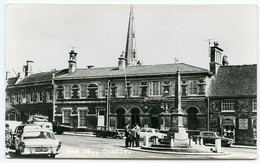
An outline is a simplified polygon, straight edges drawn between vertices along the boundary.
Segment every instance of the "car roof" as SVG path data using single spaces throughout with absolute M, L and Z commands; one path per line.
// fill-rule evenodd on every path
M 37 131 L 40 132 L 40 131 L 47 132 L 53 132 L 51 130 L 44 128 L 38 128 L 36 129 L 29 129 L 24 132 L 28 132 Z
M 218 132 L 210 131 L 201 131 L 201 133 L 216 133 Z

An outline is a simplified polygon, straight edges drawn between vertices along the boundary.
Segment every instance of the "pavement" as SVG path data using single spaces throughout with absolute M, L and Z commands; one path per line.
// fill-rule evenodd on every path
M 65 132 L 62 134 L 67 135 L 82 136 L 93 137 L 97 137 L 91 133 L 93 132 Z M 256 146 L 252 146 L 240 145 L 234 145 L 234 144 L 229 147 L 231 148 L 240 148 L 253 149 L 257 149 L 257 147 Z

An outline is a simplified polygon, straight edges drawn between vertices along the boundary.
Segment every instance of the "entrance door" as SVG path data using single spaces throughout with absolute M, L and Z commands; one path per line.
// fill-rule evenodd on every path
M 117 129 L 124 129 L 125 125 L 125 119 L 124 118 L 125 110 L 122 108 L 118 109 L 117 108 L 116 114 L 117 112 Z
M 156 128 L 157 130 L 160 126 L 159 121 L 159 116 L 160 112 L 161 112 L 159 108 L 152 108 L 150 111 L 150 116 L 151 114 L 150 120 L 151 122 L 150 123 L 152 128 Z
M 198 111 L 197 108 L 193 107 L 191 109 L 190 107 L 187 111 L 188 117 L 188 130 L 197 130 L 198 123 L 197 116 Z
M 151 119 L 151 128 L 155 128 L 158 129 L 159 127 L 159 117 L 157 116 L 153 116 L 152 114 Z
M 135 126 L 136 124 L 140 125 L 140 114 L 139 116 L 140 112 L 138 108 L 133 108 L 131 111 L 131 126 Z
M 104 126 L 105 124 L 105 115 L 104 117 L 105 113 L 104 115 L 105 111 L 103 110 L 99 110 L 98 113 L 98 121 L 97 126 Z

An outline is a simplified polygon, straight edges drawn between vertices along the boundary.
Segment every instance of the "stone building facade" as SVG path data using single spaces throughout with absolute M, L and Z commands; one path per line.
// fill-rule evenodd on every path
M 256 145 L 257 135 L 257 94 L 257 80 L 256 75 L 257 65 L 240 65 L 238 66 L 224 66 L 220 67 L 217 74 L 212 80 L 210 89 L 209 100 L 210 106 L 209 110 L 210 128 L 212 130 L 218 131 L 222 136 L 234 138 L 237 144 Z

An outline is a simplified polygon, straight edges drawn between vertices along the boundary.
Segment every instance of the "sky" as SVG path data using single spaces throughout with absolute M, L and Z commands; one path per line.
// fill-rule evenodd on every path
M 85 68 L 89 65 L 93 65 L 96 67 L 104 67 L 117 66 L 118 58 L 125 49 L 129 14 L 130 8 L 130 4 L 118 5 L 106 5 L 76 4 L 72 5 L 64 4 L 9 4 L 6 8 L 6 71 L 9 71 L 13 77 L 15 72 L 20 72 L 28 59 L 33 61 L 33 73 L 49 71 L 53 69 L 61 69 L 68 68 L 69 51 L 74 47 L 78 54 L 77 63 L 78 68 Z M 209 44 L 208 39 L 216 38 L 211 42 L 217 41 L 227 57 L 230 65 L 253 64 L 257 64 L 257 10 L 256 5 L 158 5 L 143 5 L 137 4 L 133 6 L 135 21 L 135 29 L 137 58 L 142 61 L 144 65 L 174 63 L 174 58 L 177 58 L 179 63 L 185 63 L 207 69 L 209 68 Z

